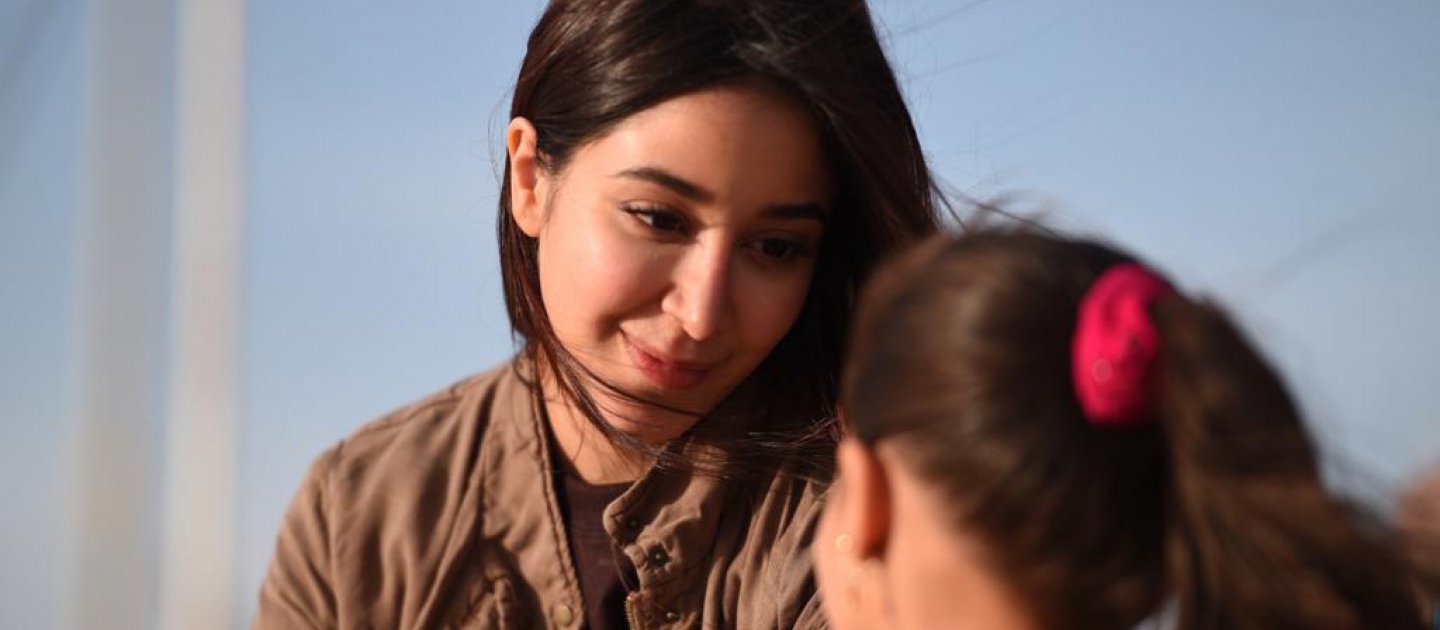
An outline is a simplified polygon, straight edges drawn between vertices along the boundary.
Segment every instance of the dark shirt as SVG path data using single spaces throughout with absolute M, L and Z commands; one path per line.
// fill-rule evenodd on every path
M 589 630 L 628 630 L 624 605 L 627 594 L 626 581 L 633 580 L 629 561 L 616 549 L 603 526 L 603 514 L 607 506 L 630 488 L 630 483 L 591 485 L 569 472 L 557 472 L 561 506 L 567 525 L 567 537 L 581 588 L 586 624 Z

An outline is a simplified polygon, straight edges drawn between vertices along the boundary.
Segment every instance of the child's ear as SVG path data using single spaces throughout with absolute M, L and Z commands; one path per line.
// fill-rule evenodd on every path
M 533 238 L 538 237 L 543 222 L 548 190 L 548 176 L 538 158 L 536 129 L 530 121 L 522 117 L 516 117 L 508 124 L 506 134 L 507 153 L 509 160 L 509 178 L 510 210 L 516 223 L 524 233 Z
M 862 560 L 872 558 L 883 559 L 891 526 L 891 490 L 885 465 L 871 448 L 852 438 L 842 440 L 837 451 L 837 464 L 843 484 L 844 501 L 840 508 L 840 531 L 848 533 L 853 539 L 855 556 Z

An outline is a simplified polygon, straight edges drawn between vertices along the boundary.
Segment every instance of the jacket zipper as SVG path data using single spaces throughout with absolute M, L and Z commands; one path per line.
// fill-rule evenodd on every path
M 635 611 L 635 601 L 639 592 L 633 591 L 627 594 L 624 604 L 626 618 L 629 630 L 637 630 L 640 628 Z

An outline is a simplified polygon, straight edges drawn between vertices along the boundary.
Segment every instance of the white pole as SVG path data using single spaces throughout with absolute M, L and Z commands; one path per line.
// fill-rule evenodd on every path
M 85 10 L 88 50 L 84 144 L 86 164 L 82 193 L 76 392 L 67 442 L 62 628 L 146 630 L 154 626 L 158 593 L 158 547 L 164 371 L 167 221 L 170 158 L 168 108 L 170 102 L 171 4 L 166 0 L 90 3 Z
M 173 266 L 170 373 L 168 393 L 164 524 L 160 630 L 232 627 L 236 623 L 233 587 L 237 485 L 240 278 L 243 199 L 243 112 L 244 0 L 177 0 Z

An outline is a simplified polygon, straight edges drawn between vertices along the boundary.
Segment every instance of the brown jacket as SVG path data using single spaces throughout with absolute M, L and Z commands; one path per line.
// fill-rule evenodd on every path
M 255 629 L 578 629 L 583 623 L 583 603 L 556 498 L 548 432 L 525 385 L 508 365 L 474 377 L 369 424 L 316 459 L 287 512 L 261 594 Z M 824 627 L 807 548 L 819 507 L 819 488 L 783 472 L 746 484 L 654 468 L 605 510 L 605 528 L 637 569 L 639 586 L 627 603 L 634 628 L 708 628 L 773 629 Z M 674 448 L 703 449 L 697 442 Z

